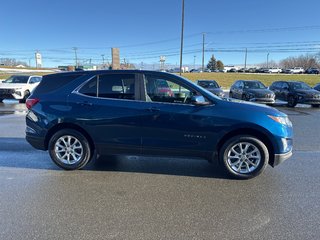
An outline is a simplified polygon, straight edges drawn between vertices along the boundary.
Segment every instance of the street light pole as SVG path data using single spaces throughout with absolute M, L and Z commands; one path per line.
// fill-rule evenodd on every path
M 267 53 L 267 68 L 269 68 L 268 61 L 269 63 L 269 53 Z
M 246 70 L 247 60 L 247 47 L 245 50 L 245 59 L 244 70 Z
M 104 66 L 104 54 L 100 55 L 102 56 L 102 62 Z
M 179 72 L 181 77 L 182 71 L 182 60 L 183 50 L 183 46 L 184 30 L 184 0 L 182 0 L 182 18 L 181 33 L 181 39 L 180 54 L 180 70 Z
M 205 41 L 205 33 L 203 33 L 203 42 L 202 46 L 203 44 L 202 49 L 202 71 L 204 71 L 204 55 Z
M 73 47 L 73 49 L 75 52 L 75 63 L 77 69 L 78 67 L 78 63 L 77 52 L 78 48 L 77 47 Z
M 194 64 L 193 68 L 195 69 L 196 61 L 196 56 L 194 54 Z

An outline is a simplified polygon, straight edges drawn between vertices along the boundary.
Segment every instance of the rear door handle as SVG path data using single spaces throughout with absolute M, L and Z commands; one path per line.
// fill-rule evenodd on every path
M 77 102 L 78 105 L 85 106 L 93 106 L 93 103 L 87 102 Z
M 152 112 L 156 112 L 160 111 L 160 109 L 153 107 L 151 107 L 147 109 L 148 111 Z

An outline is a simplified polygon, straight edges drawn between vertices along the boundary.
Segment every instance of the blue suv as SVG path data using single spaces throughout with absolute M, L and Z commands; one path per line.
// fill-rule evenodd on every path
M 120 154 L 184 157 L 192 157 L 206 159 L 211 162 L 218 161 L 231 176 L 241 179 L 251 178 L 262 173 L 268 164 L 274 167 L 288 158 L 292 155 L 292 140 L 293 134 L 292 125 L 286 114 L 270 107 L 228 99 L 224 100 L 188 80 L 173 74 L 151 71 L 127 70 L 104 70 L 61 73 L 44 76 L 41 83 L 27 100 L 26 104 L 29 110 L 26 117 L 26 139 L 35 149 L 48 150 L 53 161 L 59 166 L 68 170 L 82 169 L 94 156 Z

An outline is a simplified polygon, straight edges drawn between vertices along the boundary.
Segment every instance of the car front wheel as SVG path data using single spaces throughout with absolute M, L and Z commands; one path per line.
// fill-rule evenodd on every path
M 288 104 L 287 102 L 288 107 L 295 107 L 297 104 L 297 102 L 295 98 L 294 99 L 294 95 L 293 97 L 292 95 L 288 97 Z
M 233 137 L 225 142 L 220 150 L 219 157 L 222 164 L 226 172 L 231 176 L 238 179 L 248 179 L 257 176 L 263 172 L 267 165 L 269 161 L 269 153 L 268 149 L 265 144 L 256 137 L 243 135 Z
M 19 103 L 25 103 L 27 98 L 30 96 L 30 92 L 28 90 L 24 92 L 24 98 L 20 100 L 19 99 Z
M 49 142 L 49 152 L 50 156 L 55 164 L 64 169 L 69 170 L 74 170 L 83 168 L 90 160 L 92 156 L 92 152 L 88 141 L 84 135 L 77 131 L 72 129 L 64 129 L 55 133 L 51 138 Z

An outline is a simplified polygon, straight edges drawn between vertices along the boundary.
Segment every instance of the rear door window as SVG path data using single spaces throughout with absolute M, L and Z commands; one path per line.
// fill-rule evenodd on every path
M 102 75 L 98 75 L 86 83 L 79 91 L 79 93 L 90 96 L 102 98 L 106 98 L 123 99 L 132 100 L 136 99 L 136 95 L 135 80 L 135 74 L 104 74 Z

